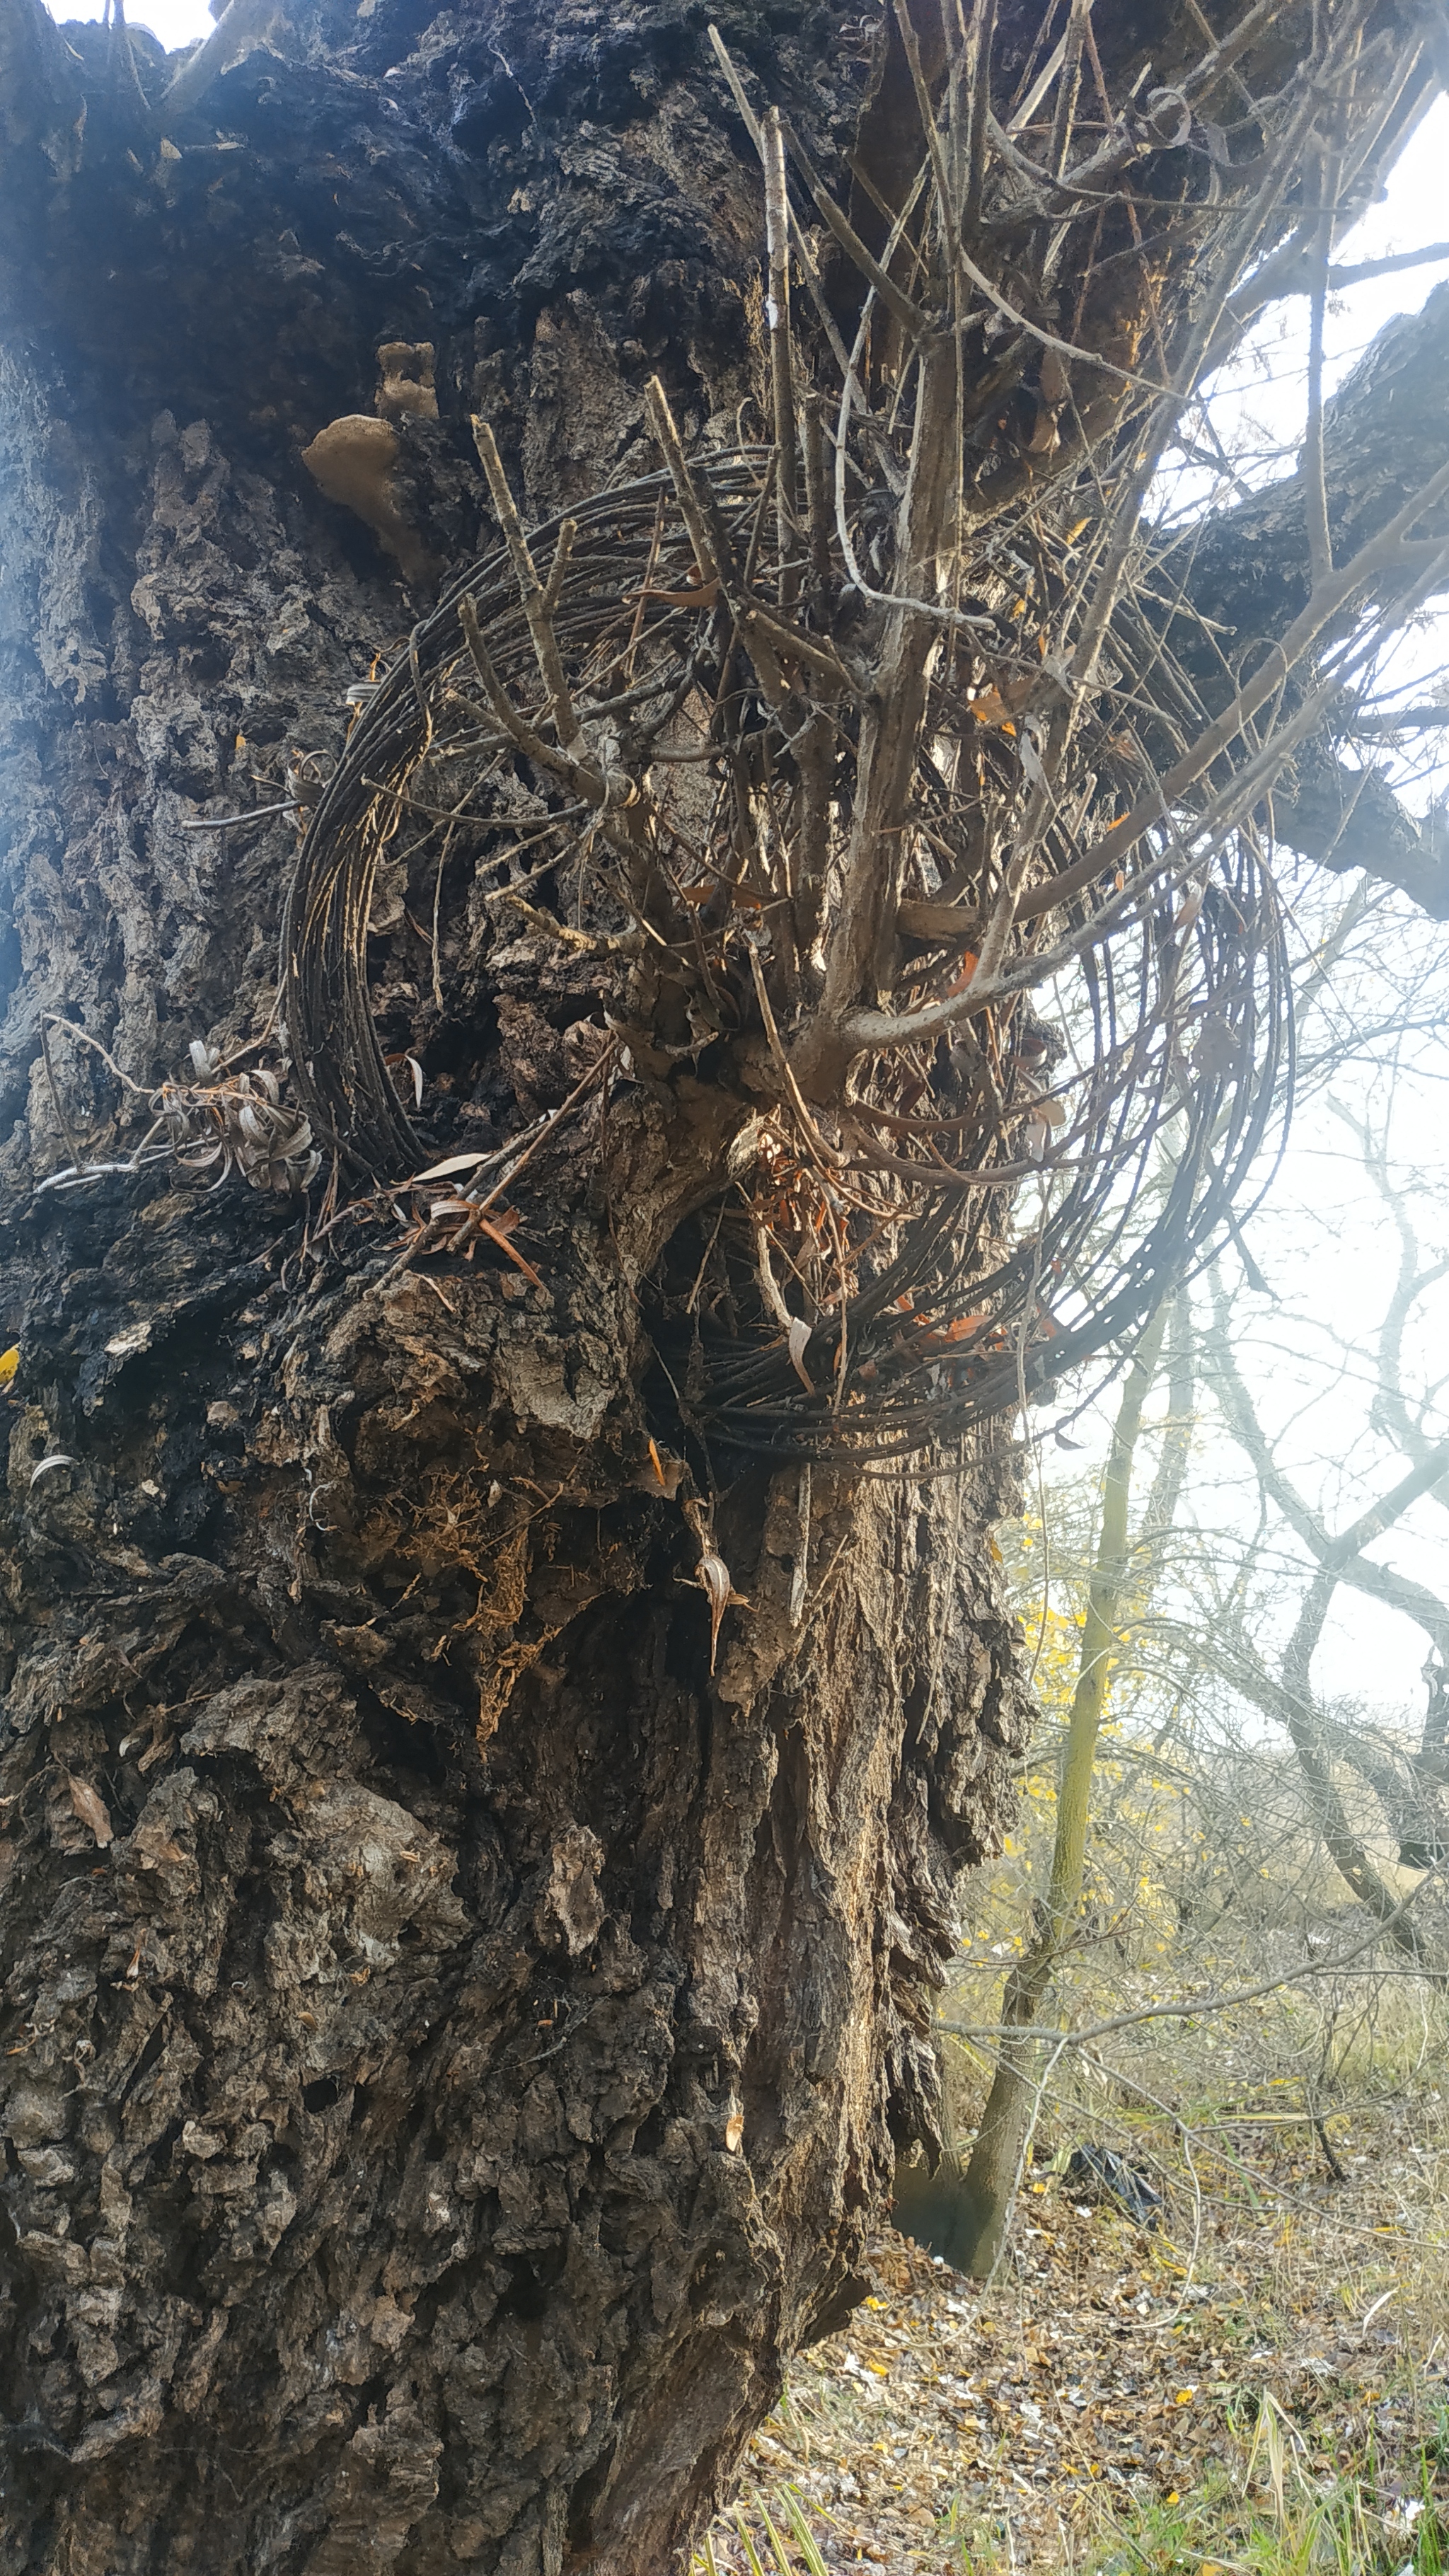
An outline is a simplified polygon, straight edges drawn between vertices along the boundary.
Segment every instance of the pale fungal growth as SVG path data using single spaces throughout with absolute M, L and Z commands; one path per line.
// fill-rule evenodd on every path
M 302 461 L 325 495 L 361 518 L 397 562 L 411 587 L 426 587 L 436 579 L 442 567 L 408 519 L 400 503 L 393 478 L 402 451 L 396 424 L 406 419 L 437 421 L 433 343 L 392 341 L 381 344 L 376 352 L 381 377 L 373 414 L 343 414 L 321 430 L 302 454 Z
M 411 344 L 398 341 L 381 344 L 376 354 L 383 379 L 375 399 L 375 409 L 381 418 L 394 422 L 406 416 L 436 421 L 438 413 L 434 376 L 435 347 L 430 343 Z
M 402 512 L 392 481 L 401 448 L 393 422 L 371 414 L 343 415 L 326 426 L 302 452 L 302 461 L 326 497 L 353 511 L 374 533 L 385 550 L 394 557 L 411 587 L 425 586 L 437 575 L 438 563 Z

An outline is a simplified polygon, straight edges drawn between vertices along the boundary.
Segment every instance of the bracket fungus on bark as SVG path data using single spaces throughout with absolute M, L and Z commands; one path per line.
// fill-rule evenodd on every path
M 393 480 L 400 454 L 400 439 L 391 419 L 372 414 L 348 414 L 326 425 L 302 452 L 302 461 L 325 496 L 362 519 L 398 564 L 411 588 L 424 588 L 436 578 L 441 565 L 403 512 Z
M 347 413 L 327 424 L 302 451 L 301 460 L 325 496 L 362 519 L 397 563 L 410 587 L 424 590 L 436 582 L 444 566 L 409 517 L 395 480 L 403 449 L 398 424 L 409 422 L 434 423 L 438 418 L 433 343 L 388 341 L 376 350 L 380 379 L 373 414 Z

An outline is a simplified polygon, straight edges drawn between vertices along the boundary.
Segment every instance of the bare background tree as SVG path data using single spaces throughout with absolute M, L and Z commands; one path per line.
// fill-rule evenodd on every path
M 970 2038 L 983 2063 L 958 2084 L 957 2124 L 977 2122 L 969 2161 L 900 2177 L 896 2205 L 906 2225 L 969 2271 L 998 2266 L 1037 2123 L 1053 2155 L 1061 2123 L 1121 2137 L 1111 2101 L 1146 2112 L 1291 2085 L 1318 2137 L 1329 2174 L 1343 2180 L 1325 2116 L 1391 2094 L 1446 2046 L 1445 1600 L 1421 1575 L 1449 1477 L 1443 1433 L 1443 1198 L 1437 1175 L 1420 1171 L 1412 1147 L 1438 1068 L 1415 1034 L 1426 992 L 1404 997 L 1402 1029 L 1360 1028 L 1380 1063 L 1349 1065 L 1342 1028 L 1328 1042 L 1306 1013 L 1307 1066 L 1336 1065 L 1359 1108 L 1329 1093 L 1304 1160 L 1329 1228 L 1353 1210 L 1368 1239 L 1380 1215 L 1398 1239 L 1397 1277 L 1347 1251 L 1337 1276 L 1304 1260 L 1313 1233 L 1290 1207 L 1254 1229 L 1279 1293 L 1230 1251 L 1205 1286 L 1177 1293 L 1172 1380 L 1149 1399 L 1162 1333 L 1144 1334 L 1124 1372 L 1104 1474 L 1056 1488 L 1018 1563 L 1019 1600 L 1041 1639 L 1035 1679 L 1049 1718 L 1026 1766 L 1025 1833 L 969 1897 L 972 1934 L 941 2012 L 944 2032 Z M 1419 1632 L 1425 1657 L 1420 1708 L 1357 1699 L 1336 1669 L 1329 1619 L 1343 1587 Z M 1157 1455 L 1150 1491 L 1130 1514 L 1133 1458 L 1149 1442 Z M 1347 1526 L 1331 1526 L 1334 1490 L 1356 1498 Z
M 184 67 L 122 23 L 57 31 L 34 0 L 5 0 L 0 29 L 4 468 L 5 1308 L 18 1349 L 9 1458 L 4 1755 L 6 2550 L 27 2568 L 653 2570 L 697 2526 L 797 2344 L 845 2313 L 898 2143 L 938 2135 L 929 1997 L 952 1946 L 952 1878 L 997 1836 L 1027 1711 L 985 1534 L 1014 1501 L 1008 1412 L 1142 1319 L 1219 1226 L 1283 1105 L 1289 958 L 1265 837 L 1274 782 L 1304 847 L 1449 907 L 1439 844 L 1343 746 L 1386 638 L 1442 584 L 1448 523 L 1438 302 L 1311 417 L 1299 475 L 1189 543 L 1147 511 L 1201 381 L 1273 291 L 1325 296 L 1334 239 L 1436 90 L 1435 33 L 1390 5 L 1122 8 L 722 12 L 716 45 L 690 11 L 323 5 L 261 28 L 243 0 Z M 1160 1198 L 1139 1183 L 1169 1118 L 1177 1177 Z
M 1146 1405 L 1163 1357 L 1170 1302 L 1164 1301 L 1148 1320 L 1127 1364 L 1113 1427 L 1082 1625 L 1080 1655 L 1055 1784 L 1053 1844 L 1045 1891 L 1032 1902 L 1030 1925 L 1002 1995 L 1001 2022 L 1021 2029 L 1022 2040 L 1004 2039 L 962 2184 L 962 2229 L 952 2257 L 968 2272 L 989 2276 L 1003 2250 L 1037 2108 L 1040 2051 L 1031 2035 L 1059 1965 L 1079 1935 L 1098 1746 L 1110 1700 L 1113 1669 L 1150 1599 L 1160 1541 L 1171 1527 L 1188 1448 L 1187 1387 L 1175 1384 L 1173 1418 L 1147 1508 L 1131 1530 L 1133 1469 Z M 1190 1324 L 1183 1290 L 1171 1301 L 1177 1344 L 1175 1382 L 1190 1371 Z

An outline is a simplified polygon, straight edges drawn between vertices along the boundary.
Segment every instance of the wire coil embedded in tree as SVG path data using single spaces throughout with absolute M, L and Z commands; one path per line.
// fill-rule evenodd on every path
M 1211 866 L 1175 867 L 1166 828 L 1137 860 L 1047 910 L 1024 905 L 992 1007 L 904 1048 L 863 1049 L 835 1094 L 806 1099 L 794 1069 L 826 978 L 879 620 L 851 589 L 822 513 L 818 419 L 805 420 L 802 475 L 817 515 L 798 538 L 767 447 L 685 461 L 661 412 L 666 470 L 594 499 L 525 538 L 484 438 L 506 543 L 456 579 L 365 702 L 301 847 L 283 926 L 280 999 L 295 1084 L 314 1130 L 360 1176 L 396 1184 L 427 1158 L 378 1042 L 367 950 L 379 869 L 385 866 L 431 929 L 435 988 L 456 902 L 597 959 L 623 1077 L 658 1082 L 744 1047 L 777 1089 L 749 1172 L 724 1184 L 690 1319 L 696 1425 L 709 1440 L 774 1456 L 911 1456 L 1049 1381 L 1127 1329 L 1218 1223 L 1267 1135 L 1289 1027 L 1277 904 L 1249 837 L 1234 835 Z M 930 671 L 896 869 L 905 888 L 884 946 L 892 1008 L 918 1014 L 965 989 L 1005 860 L 987 823 L 1019 796 L 1033 753 L 1014 716 L 1042 649 L 1012 626 L 1009 576 L 989 548 L 975 576 L 976 607 L 946 634 Z M 1059 869 L 1090 844 L 1083 815 L 1061 817 L 1047 857 Z M 1100 775 L 1123 768 L 1101 717 Z M 870 545 L 868 493 L 854 533 Z

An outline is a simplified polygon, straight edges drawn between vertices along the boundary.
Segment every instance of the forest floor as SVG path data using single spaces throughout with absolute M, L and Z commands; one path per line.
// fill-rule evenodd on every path
M 1449 2568 L 1449 2102 L 1425 2091 L 1414 2100 L 1332 2116 L 1327 2127 L 1344 2180 L 1329 2176 L 1306 2124 L 1281 2113 L 1140 2139 L 1157 2182 L 1172 2181 L 1163 2223 L 1148 2233 L 1110 2203 L 1088 2208 L 1059 2175 L 1035 2168 L 1019 2207 L 1010 2255 L 990 2289 L 962 2277 L 901 2236 L 886 2234 L 874 2249 L 875 2291 L 844 2331 L 796 2360 L 783 2402 L 750 2447 L 735 2508 L 717 2521 L 695 2566 L 699 2576 L 829 2576 L 856 2565 L 911 2576 L 961 2571 L 1073 2570 L 1073 2576 L 1311 2575 L 1440 2576 Z

